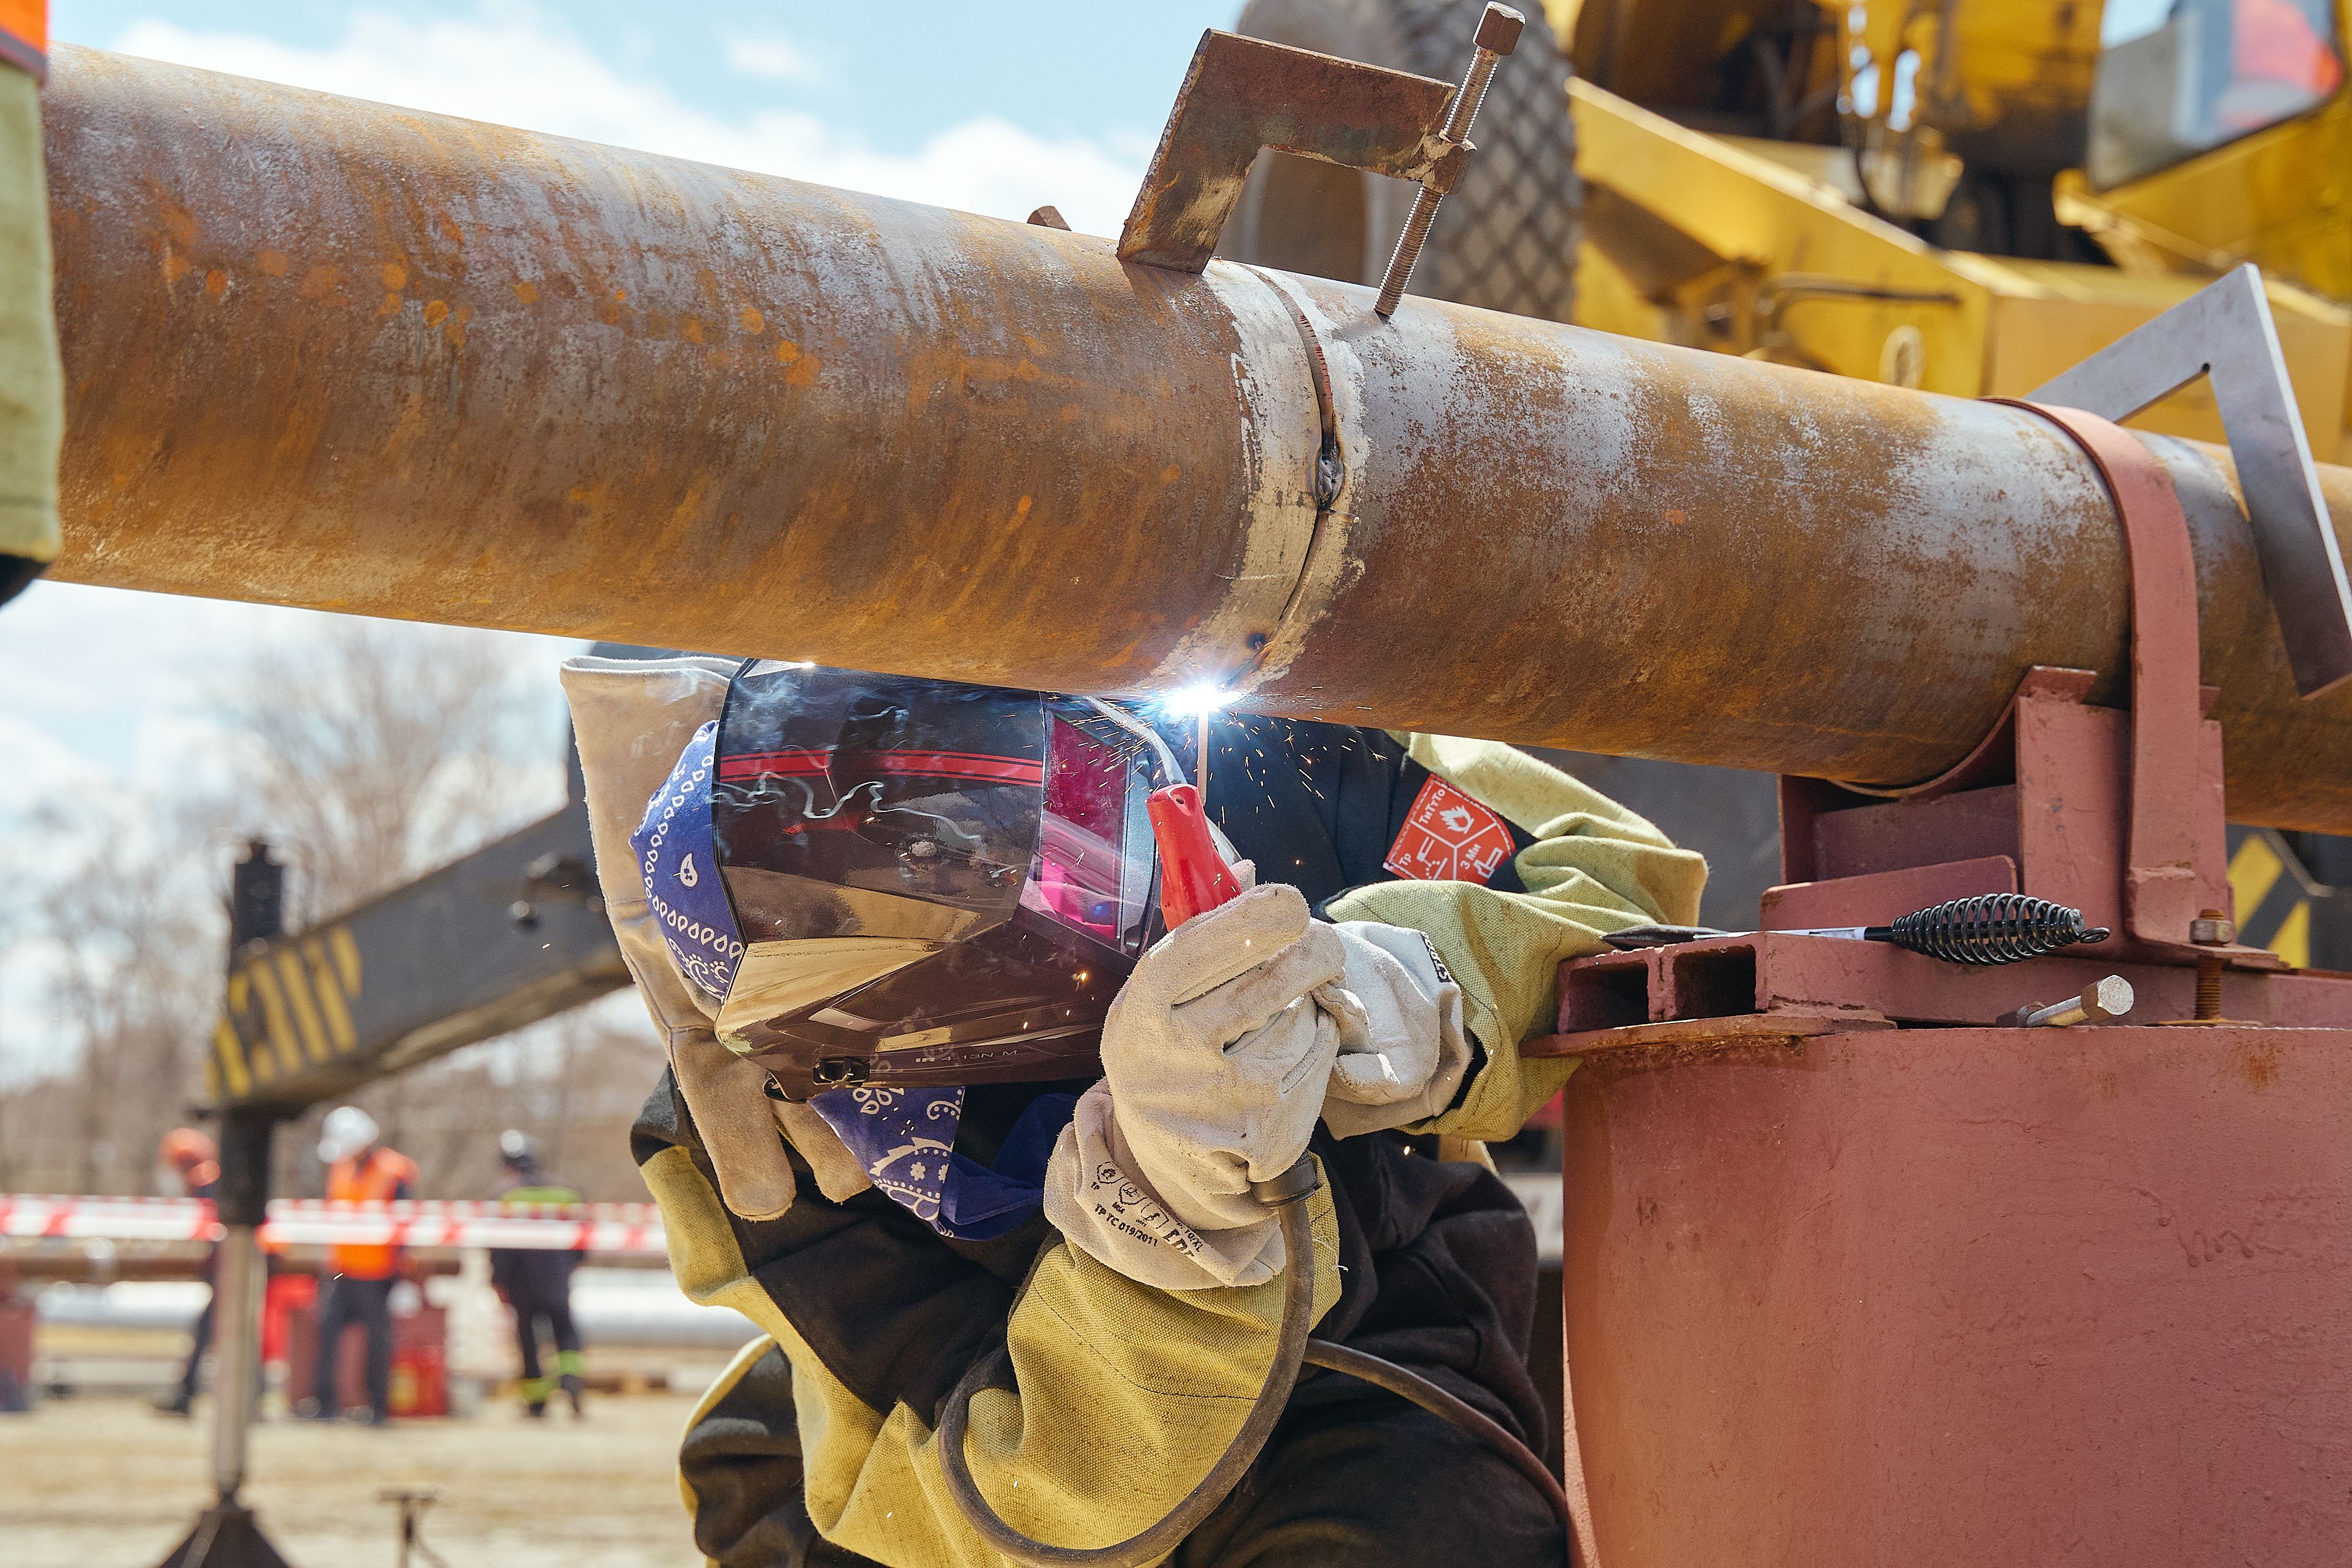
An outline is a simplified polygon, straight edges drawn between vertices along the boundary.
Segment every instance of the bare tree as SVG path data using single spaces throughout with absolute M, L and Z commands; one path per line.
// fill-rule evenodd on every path
M 162 833 L 142 802 L 97 800 L 51 803 L 34 813 L 26 838 L 40 853 L 16 856 L 11 877 L 25 910 L 38 917 L 20 923 L 15 947 L 33 930 L 29 986 L 53 1023 L 45 1033 L 48 1069 L 9 1111 L 0 1159 L 8 1184 L 100 1192 L 145 1190 L 158 1140 L 198 1096 L 195 1062 L 216 1006 L 223 920 L 185 859 L 159 850 L 176 835 L 168 823 Z
M 269 840 L 301 874 L 289 891 L 289 925 L 309 925 L 458 856 L 560 800 L 560 727 L 555 715 L 529 699 L 510 638 L 457 629 L 352 621 L 337 623 L 318 638 L 268 645 L 219 673 L 210 683 L 210 707 L 228 748 L 233 789 L 216 807 L 223 818 Z
M 396 1087 L 403 1095 L 404 1151 L 418 1161 L 430 1197 L 486 1197 L 499 1181 L 498 1138 L 506 1128 L 519 1129 L 540 1140 L 548 1170 L 594 1201 L 643 1200 L 645 1193 L 630 1154 L 627 1131 L 664 1061 L 663 1050 L 633 995 L 625 995 L 431 1063 L 373 1091 L 362 1103 L 375 1106 L 375 1096 Z

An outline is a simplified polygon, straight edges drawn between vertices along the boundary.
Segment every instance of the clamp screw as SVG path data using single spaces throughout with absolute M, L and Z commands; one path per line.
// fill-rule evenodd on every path
M 2219 1020 L 2221 1017 L 2221 990 L 2224 959 L 2219 951 L 2200 953 L 2198 958 L 2194 1019 L 2199 1021 Z M 2191 923 L 2190 938 L 2192 944 L 2204 948 L 2225 948 L 2236 941 L 2237 926 L 2218 909 L 2208 908 Z
M 1526 21 L 1521 13 L 1501 4 L 1490 3 L 1486 7 L 1475 39 L 1475 53 L 1452 101 L 1440 137 L 1448 143 L 1465 143 L 1496 67 L 1515 47 Z M 1385 320 L 1397 308 L 1433 224 L 1442 195 L 1424 183 L 1419 191 L 1382 281 L 1374 309 Z

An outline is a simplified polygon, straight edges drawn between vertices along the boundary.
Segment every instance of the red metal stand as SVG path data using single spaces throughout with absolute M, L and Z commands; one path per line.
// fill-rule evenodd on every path
M 2121 711 L 2087 706 L 2092 674 L 2037 667 L 2026 674 L 2006 718 L 1973 754 L 1942 777 L 1906 791 L 1864 793 L 1816 779 L 1782 780 L 1784 886 L 1766 895 L 1765 925 L 1783 929 L 1866 923 L 1968 893 L 2023 891 L 2082 910 L 2088 923 L 2113 926 L 2122 940 L 2101 947 L 2100 957 L 2160 962 L 2193 961 L 2192 925 L 2203 911 L 2229 905 L 2220 727 L 2203 716 L 2214 693 L 2200 685 L 2198 604 L 2189 531 L 2168 474 L 2141 444 L 2105 420 L 2078 411 L 2032 408 L 2084 447 L 2113 496 L 2126 543 L 2132 595 L 2130 708 Z M 2257 949 L 2233 948 L 2232 961 L 2260 965 L 2271 961 Z M 1903 903 L 1923 888 L 1933 896 Z
M 2187 528 L 2162 470 L 2137 441 L 2093 415 L 2042 409 L 2091 455 L 2116 500 L 2131 558 L 2134 612 L 2130 709 L 2089 706 L 2087 672 L 2031 669 L 1997 731 L 1945 777 L 1891 794 L 1790 779 L 1781 786 L 1785 884 L 1767 894 L 1763 933 L 1586 958 L 1562 966 L 1559 1032 L 1527 1050 L 1584 1058 L 1564 1097 L 1566 1343 L 1571 1374 L 1570 1452 L 1581 1452 L 1593 1555 L 1609 1568 L 1787 1562 L 1819 1568 L 2002 1563 L 2339 1564 L 2352 1550 L 2352 977 L 2293 971 L 2200 915 L 2229 907 L 2219 727 L 2205 718 Z M 2115 937 L 2044 959 L 1981 969 L 1794 929 L 1873 925 L 1952 897 L 2017 891 L 2075 907 Z M 2128 1023 L 2026 1030 L 2002 1020 L 2113 973 L 2129 979 L 2137 999 Z M 2199 997 L 2199 961 L 2222 988 Z

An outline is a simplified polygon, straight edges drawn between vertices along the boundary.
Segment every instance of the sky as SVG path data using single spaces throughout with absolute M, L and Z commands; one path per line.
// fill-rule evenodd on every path
M 54 0 L 50 26 L 58 40 L 1014 218 L 1051 201 L 1083 232 L 1117 232 L 1202 28 L 1230 24 L 1241 0 L 991 5 L 964 3 L 620 5 L 608 0 L 404 0 L 397 5 L 207 0 L 202 4 Z M 0 863 L 28 847 L 20 824 L 42 802 L 101 794 L 154 795 L 205 776 L 211 735 L 197 712 L 202 673 L 262 641 L 313 638 L 331 618 L 307 612 L 40 582 L 0 611 Z M 554 662 L 576 644 L 515 636 L 511 651 L 557 712 Z M 11 1023 L 0 1005 L 0 1076 L 5 1072 Z M 0 948 L 0 1004 L 11 989 Z

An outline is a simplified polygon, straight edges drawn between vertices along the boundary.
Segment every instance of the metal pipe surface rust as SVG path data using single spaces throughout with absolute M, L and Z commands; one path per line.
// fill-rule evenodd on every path
M 1382 323 L 1366 289 L 1214 263 L 1199 277 L 1117 262 L 1108 241 L 63 47 L 46 100 L 69 409 L 62 579 L 1078 691 L 1138 692 L 1229 678 L 1266 711 L 1894 785 L 1934 776 L 1986 733 L 2030 664 L 2094 668 L 2115 701 L 2127 661 L 2122 537 L 2095 475 L 2068 441 L 2028 413 L 1416 299 Z M 2352 690 L 2297 699 L 2223 453 L 2154 436 L 2196 533 L 2206 681 L 2219 687 L 2234 818 L 2352 831 Z M 1347 477 L 1328 509 L 1314 499 L 1326 401 Z M 2352 533 L 2352 471 L 2321 470 L 2339 536 Z

